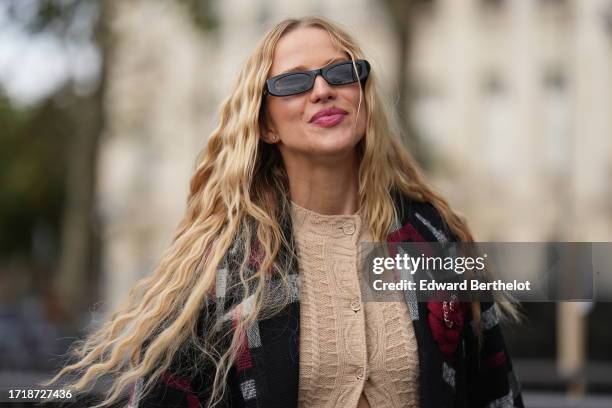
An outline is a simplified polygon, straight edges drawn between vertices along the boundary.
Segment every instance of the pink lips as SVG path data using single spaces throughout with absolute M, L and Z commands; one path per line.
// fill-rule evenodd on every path
M 341 122 L 347 113 L 347 112 L 339 108 L 332 107 L 334 108 L 327 108 L 319 111 L 311 118 L 310 123 L 312 123 L 322 127 L 331 127 Z

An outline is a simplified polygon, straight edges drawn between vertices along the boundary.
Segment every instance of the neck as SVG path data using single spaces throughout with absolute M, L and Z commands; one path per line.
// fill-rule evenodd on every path
M 333 163 L 314 163 L 306 161 L 299 161 L 293 160 L 285 162 L 289 183 L 291 198 L 297 205 L 320 214 L 329 215 L 346 215 L 355 213 L 359 210 L 358 179 L 359 166 L 356 154 L 352 154 L 345 160 L 340 160 Z

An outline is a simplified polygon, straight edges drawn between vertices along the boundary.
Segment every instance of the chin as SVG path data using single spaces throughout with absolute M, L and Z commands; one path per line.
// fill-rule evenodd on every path
M 312 146 L 313 150 L 316 150 L 318 154 L 329 156 L 343 156 L 348 155 L 354 151 L 359 139 L 355 137 L 348 138 L 344 138 L 321 140 L 317 143 Z
M 354 134 L 353 129 L 349 129 L 345 127 L 336 127 L 312 136 L 313 144 L 334 148 L 334 147 L 338 149 L 354 147 L 359 142 L 359 138 Z

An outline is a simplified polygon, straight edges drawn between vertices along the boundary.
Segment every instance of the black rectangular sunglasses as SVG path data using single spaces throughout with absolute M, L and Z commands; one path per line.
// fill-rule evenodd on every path
M 264 95 L 269 94 L 275 96 L 287 96 L 299 94 L 313 89 L 316 77 L 320 74 L 326 81 L 329 85 L 343 85 L 357 82 L 358 79 L 362 84 L 366 80 L 370 71 L 370 65 L 367 60 L 355 60 L 355 65 L 357 69 L 358 78 L 353 67 L 353 62 L 350 60 L 338 62 L 322 68 L 309 71 L 284 73 L 270 78 L 266 81 L 266 87 L 264 90 Z

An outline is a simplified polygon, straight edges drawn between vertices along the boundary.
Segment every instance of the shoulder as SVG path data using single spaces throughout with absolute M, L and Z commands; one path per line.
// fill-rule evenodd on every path
M 441 213 L 434 204 L 428 201 L 418 200 L 396 192 L 393 196 L 398 218 L 396 225 L 396 231 L 401 230 L 414 229 L 420 238 L 419 240 L 429 242 L 452 242 L 457 240 Z

